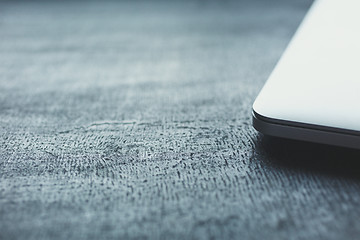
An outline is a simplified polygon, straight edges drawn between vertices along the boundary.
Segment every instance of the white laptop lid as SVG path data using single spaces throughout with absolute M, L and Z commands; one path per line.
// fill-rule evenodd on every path
M 253 108 L 256 113 L 264 117 L 282 120 L 360 131 L 360 0 L 317 0 L 311 8 L 285 52 L 254 103 Z

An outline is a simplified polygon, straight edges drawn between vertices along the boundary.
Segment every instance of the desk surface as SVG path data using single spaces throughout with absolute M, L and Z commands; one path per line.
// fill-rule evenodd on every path
M 251 127 L 251 105 L 310 5 L 310 1 L 268 1 L 231 2 L 174 1 L 74 2 L 0 2 L 0 239 L 231 239 L 351 239 L 360 235 L 360 152 L 351 150 L 263 137 Z

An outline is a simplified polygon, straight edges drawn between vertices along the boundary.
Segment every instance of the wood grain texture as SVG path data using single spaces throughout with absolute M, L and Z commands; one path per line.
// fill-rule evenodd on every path
M 0 239 L 356 239 L 360 233 L 360 152 L 350 150 L 263 137 L 251 127 L 251 106 L 253 101 L 312 2 L 300 1 L 266 1 L 214 2 L 191 1 L 57 2 L 0 2 Z

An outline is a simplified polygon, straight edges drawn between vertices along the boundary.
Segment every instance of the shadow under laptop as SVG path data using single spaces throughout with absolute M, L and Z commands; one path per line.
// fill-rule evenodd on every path
M 338 147 L 314 143 L 278 138 L 277 137 L 261 136 L 259 139 L 259 143 L 257 147 L 260 152 L 264 153 L 270 157 L 271 164 L 275 164 L 275 166 L 315 172 L 340 177 L 356 179 L 360 180 L 360 150 Z

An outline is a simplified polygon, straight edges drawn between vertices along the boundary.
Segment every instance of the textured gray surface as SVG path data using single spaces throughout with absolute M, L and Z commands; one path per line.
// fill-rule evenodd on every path
M 0 2 L 0 239 L 231 239 L 352 239 L 360 235 L 360 163 L 360 154 L 356 151 L 261 137 L 251 126 L 251 104 L 291 37 L 312 2 L 294 1 L 204 2 L 200 1 L 158 2 L 32 2 Z

